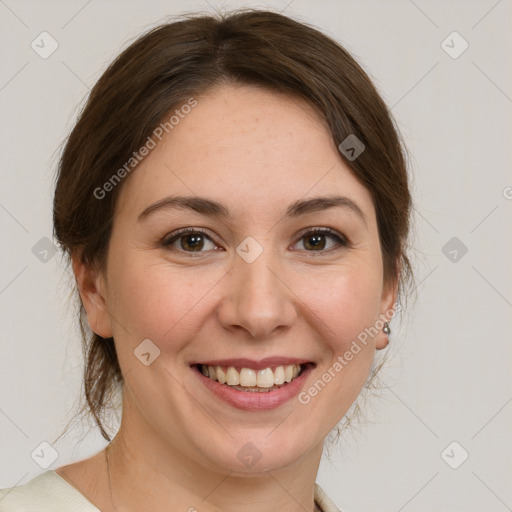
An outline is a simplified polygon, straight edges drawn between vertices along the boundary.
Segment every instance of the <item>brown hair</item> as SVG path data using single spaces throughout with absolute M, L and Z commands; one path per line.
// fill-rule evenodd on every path
M 53 215 L 55 236 L 68 257 L 77 254 L 84 263 L 104 269 L 116 201 L 123 183 L 116 185 L 101 201 L 94 192 L 111 178 L 144 143 L 169 112 L 215 85 L 225 83 L 252 84 L 299 97 L 312 104 L 325 121 L 337 146 L 350 135 L 355 135 L 366 148 L 355 161 L 340 153 L 356 177 L 371 193 L 375 205 L 386 283 L 396 282 L 401 296 L 413 274 L 406 253 L 411 203 L 403 144 L 390 113 L 366 73 L 340 45 L 311 26 L 274 12 L 246 9 L 217 15 L 189 14 L 177 21 L 160 25 L 140 37 L 119 55 L 94 86 L 62 153 L 57 173 Z M 89 331 L 84 309 L 80 302 L 80 325 L 84 341 L 83 348 L 85 360 L 84 385 L 86 402 L 81 411 L 89 410 L 105 439 L 112 440 L 104 429 L 101 417 L 113 393 L 123 382 L 113 339 L 105 339 Z

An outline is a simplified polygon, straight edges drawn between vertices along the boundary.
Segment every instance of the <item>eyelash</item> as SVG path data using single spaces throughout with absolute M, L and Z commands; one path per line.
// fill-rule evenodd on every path
M 201 254 L 209 251 L 184 251 L 186 250 L 172 248 L 171 245 L 183 235 L 200 234 L 204 235 L 213 243 L 217 246 L 217 242 L 204 230 L 201 228 L 182 228 L 166 236 L 161 242 L 162 246 L 168 250 L 178 253 L 184 253 L 191 257 L 200 257 Z M 327 235 L 336 241 L 341 247 L 324 250 L 315 251 L 313 250 L 303 250 L 308 253 L 311 253 L 312 257 L 333 252 L 350 246 L 349 241 L 344 237 L 331 228 L 321 227 L 314 227 L 302 232 L 295 243 L 297 243 L 307 235 L 320 234 Z

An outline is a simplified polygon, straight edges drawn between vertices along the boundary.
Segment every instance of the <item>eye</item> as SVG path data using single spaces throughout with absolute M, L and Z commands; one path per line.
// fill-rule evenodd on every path
M 207 252 L 202 249 L 210 250 L 219 248 L 208 235 L 202 230 L 198 228 L 184 228 L 172 233 L 162 241 L 162 245 L 169 250 L 176 252 L 194 252 L 198 253 Z
M 183 228 L 172 233 L 164 238 L 161 243 L 163 247 L 174 252 L 195 253 L 203 253 L 212 250 L 221 249 L 206 232 L 200 228 L 191 228 Z M 299 240 L 296 244 L 302 242 L 305 252 L 328 253 L 335 251 L 337 246 L 348 247 L 349 243 L 344 237 L 330 228 L 317 227 L 319 228 L 310 228 L 302 234 Z
M 302 242 L 304 249 L 308 252 L 321 252 L 326 253 L 336 250 L 336 245 L 346 247 L 349 245 L 348 241 L 342 236 L 335 231 L 329 228 L 323 228 L 319 227 L 317 228 L 311 228 L 302 234 L 300 240 L 296 243 Z M 332 240 L 329 247 L 328 239 Z

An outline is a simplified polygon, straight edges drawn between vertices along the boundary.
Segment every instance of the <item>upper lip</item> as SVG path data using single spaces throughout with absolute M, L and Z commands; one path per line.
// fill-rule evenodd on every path
M 221 359 L 192 362 L 190 366 L 197 365 L 201 365 L 227 367 L 234 367 L 247 368 L 255 370 L 259 370 L 272 367 L 282 366 L 296 364 L 303 365 L 312 362 L 309 360 L 291 357 L 283 357 L 275 356 L 258 360 L 246 358 L 239 358 Z

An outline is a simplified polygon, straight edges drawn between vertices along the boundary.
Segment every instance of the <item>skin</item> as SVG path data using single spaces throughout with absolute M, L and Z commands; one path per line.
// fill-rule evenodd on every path
M 387 336 L 381 331 L 306 405 L 295 398 L 274 410 L 258 412 L 241 411 L 217 399 L 199 381 L 189 366 L 191 361 L 235 357 L 297 356 L 316 363 L 303 389 L 308 389 L 346 352 L 355 338 L 392 308 L 396 299 L 396 281 L 385 285 L 375 212 L 370 193 L 354 176 L 341 157 L 323 120 L 304 101 L 252 86 L 221 85 L 198 97 L 198 104 L 121 185 L 105 272 L 86 267 L 75 256 L 73 267 L 91 330 L 104 337 L 113 336 L 125 380 L 121 428 L 109 447 L 110 489 L 104 450 L 87 460 L 59 468 L 57 472 L 103 510 L 168 510 L 233 511 L 314 511 L 314 486 L 325 438 L 354 402 L 368 376 L 375 350 L 386 346 Z M 162 209 L 138 223 L 137 216 L 148 206 L 171 194 L 203 196 L 222 203 L 232 212 L 232 219 L 220 219 L 188 210 Z M 283 216 L 288 205 L 297 200 L 336 194 L 350 197 L 366 216 L 366 223 L 348 208 L 332 208 L 289 219 Z M 202 228 L 208 232 L 200 253 L 191 254 L 190 239 L 176 239 L 173 252 L 161 242 L 177 229 L 188 227 Z M 306 228 L 329 227 L 351 242 L 346 248 L 326 234 L 323 249 L 311 248 Z M 144 366 L 132 353 L 144 339 L 149 339 L 162 351 L 150 366 Z M 263 247 L 263 253 L 251 264 L 238 256 L 235 249 L 249 235 Z M 263 455 L 257 464 L 248 468 L 236 457 L 239 450 L 250 441 Z

